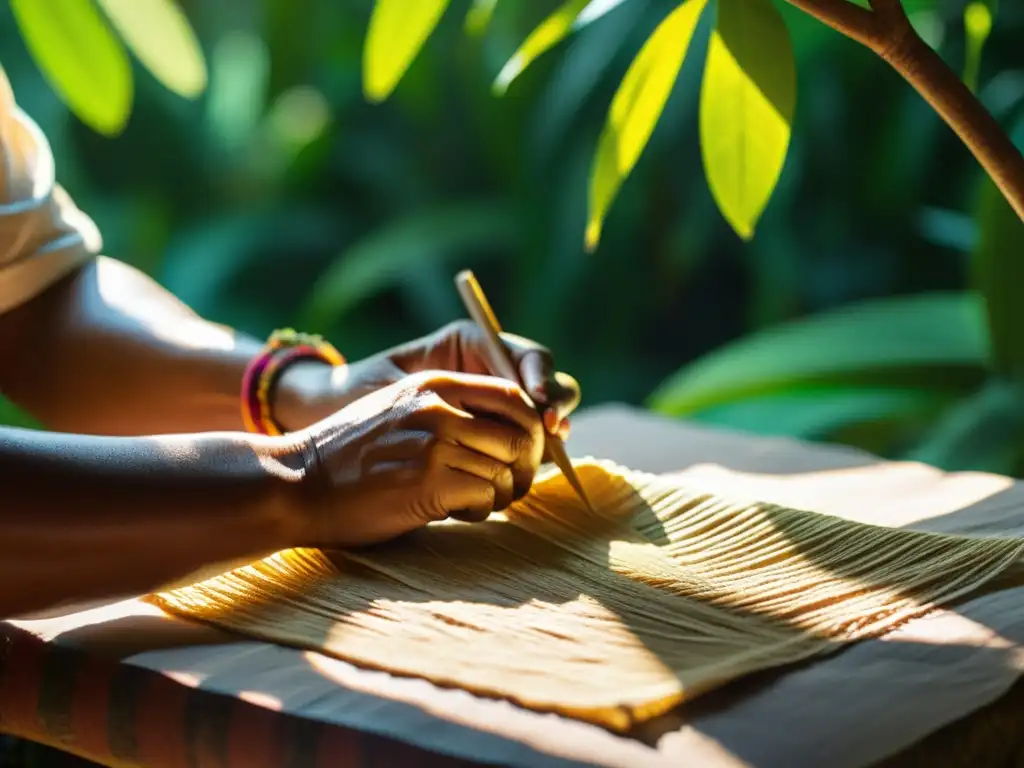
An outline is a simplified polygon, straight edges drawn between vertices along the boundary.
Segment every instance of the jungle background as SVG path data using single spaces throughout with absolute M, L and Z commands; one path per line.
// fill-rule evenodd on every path
M 636 168 L 619 193 L 595 253 L 584 250 L 588 176 L 610 100 L 645 39 L 676 1 L 629 0 L 532 63 L 501 98 L 491 92 L 493 79 L 526 36 L 559 4 L 553 0 L 500 1 L 484 33 L 466 33 L 469 0 L 455 0 L 391 97 L 378 105 L 363 96 L 361 62 L 372 0 L 186 0 L 182 5 L 207 57 L 209 85 L 199 99 L 186 100 L 166 89 L 137 63 L 131 120 L 118 136 L 103 136 L 74 117 L 40 72 L 6 3 L 0 4 L 0 58 L 20 103 L 52 141 L 59 181 L 101 228 L 107 253 L 145 270 L 204 315 L 259 336 L 288 325 L 326 334 L 353 360 L 463 316 L 451 279 L 457 270 L 473 267 L 507 329 L 543 341 L 582 385 L 585 406 L 618 400 L 729 428 L 854 444 L 887 456 L 1020 474 L 1024 455 L 1024 406 L 1013 362 L 1001 364 L 992 347 L 1013 348 L 1024 324 L 1024 304 L 1013 297 L 1024 277 L 1022 222 L 990 214 L 981 167 L 923 99 L 873 54 L 780 1 L 797 56 L 798 92 L 792 140 L 780 183 L 750 242 L 739 238 L 717 210 L 702 169 L 696 112 L 710 19 L 703 19 L 664 112 Z M 965 29 L 963 0 L 907 2 L 915 26 L 955 70 L 972 79 L 985 106 L 1024 144 L 1024 4 L 1002 1 L 981 58 Z M 985 312 L 987 294 L 1004 296 L 998 312 Z M 7 405 L 4 422 L 31 423 Z

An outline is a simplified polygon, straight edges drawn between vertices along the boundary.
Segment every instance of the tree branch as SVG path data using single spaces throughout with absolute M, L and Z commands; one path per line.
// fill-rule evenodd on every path
M 787 0 L 793 5 L 845 35 L 866 46 L 891 65 L 933 108 L 961 139 L 993 180 L 1020 218 L 1024 221 L 1024 156 L 980 101 L 933 49 L 924 42 L 911 25 L 900 0 L 869 0 L 871 11 L 844 0 Z
M 876 24 L 876 42 L 869 47 L 892 66 L 932 107 L 961 139 L 992 179 L 1020 218 L 1024 221 L 1024 157 L 1001 126 L 967 86 L 933 49 L 922 40 L 910 23 L 899 0 L 871 0 Z
M 869 47 L 875 43 L 876 39 L 874 13 L 845 0 L 787 0 L 794 6 L 848 37 Z

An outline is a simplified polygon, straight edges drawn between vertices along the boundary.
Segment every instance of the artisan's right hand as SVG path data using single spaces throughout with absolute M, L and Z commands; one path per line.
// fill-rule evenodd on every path
M 447 372 L 425 372 L 412 375 L 354 402 L 332 416 L 290 437 L 302 452 L 305 472 L 296 500 L 311 546 L 355 546 L 381 542 L 449 517 L 473 522 L 485 520 L 492 511 L 503 509 L 529 491 L 544 452 L 544 430 L 537 410 L 517 383 L 493 377 Z

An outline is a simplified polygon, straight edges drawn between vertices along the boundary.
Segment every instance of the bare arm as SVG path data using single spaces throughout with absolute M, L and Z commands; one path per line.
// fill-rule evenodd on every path
M 233 434 L 147 438 L 82 437 L 0 428 L 0 618 L 22 615 L 75 602 L 145 593 L 212 564 L 258 557 L 296 544 L 301 530 L 288 498 L 302 473 L 298 462 L 285 456 L 273 441 Z
M 53 430 L 94 434 L 127 435 L 242 429 L 239 394 L 244 367 L 262 345 L 254 339 L 202 319 L 154 281 L 131 266 L 102 257 L 91 262 L 21 307 L 0 315 L 0 391 Z M 304 364 L 291 367 L 276 392 L 275 413 L 290 428 L 305 426 L 295 412 L 302 384 L 316 364 Z

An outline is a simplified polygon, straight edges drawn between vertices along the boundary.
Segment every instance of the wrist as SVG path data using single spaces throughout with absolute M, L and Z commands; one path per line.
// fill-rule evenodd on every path
M 248 448 L 256 456 L 259 467 L 257 513 L 274 529 L 278 548 L 285 549 L 309 545 L 312 540 L 312 489 L 317 474 L 311 459 L 311 446 L 303 432 L 277 437 L 258 435 L 244 435 Z
M 287 433 L 306 428 L 319 419 L 319 403 L 323 400 L 324 394 L 330 390 L 332 378 L 336 367 L 324 361 L 310 359 L 297 361 L 286 367 L 278 379 L 270 395 L 270 406 L 276 421 Z
M 291 329 L 280 329 L 271 334 L 261 352 L 251 359 L 243 372 L 241 398 L 242 421 L 246 432 L 277 436 L 311 424 L 313 420 L 302 416 L 308 409 L 307 399 L 311 391 L 323 391 L 323 379 L 317 379 L 318 386 L 310 387 L 306 380 L 312 375 L 321 376 L 322 372 L 344 367 L 345 359 L 331 344 L 319 336 L 299 333 Z M 283 420 L 279 411 L 285 412 Z M 326 381 L 330 381 L 329 372 Z

